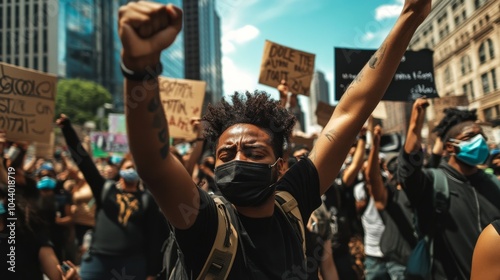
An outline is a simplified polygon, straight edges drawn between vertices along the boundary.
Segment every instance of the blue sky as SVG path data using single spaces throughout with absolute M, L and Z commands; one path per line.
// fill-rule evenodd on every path
M 325 73 L 330 87 L 331 102 L 333 102 L 333 72 L 334 66 L 333 47 L 365 48 L 377 48 L 383 40 L 393 25 L 402 8 L 403 0 L 272 0 L 217 0 L 219 13 L 221 17 L 222 32 L 224 91 L 227 96 L 237 90 L 267 90 L 273 97 L 278 98 L 277 89 L 258 84 L 258 78 L 265 39 L 279 44 L 303 51 L 316 54 L 315 69 Z M 301 105 L 305 103 L 307 98 L 301 98 Z

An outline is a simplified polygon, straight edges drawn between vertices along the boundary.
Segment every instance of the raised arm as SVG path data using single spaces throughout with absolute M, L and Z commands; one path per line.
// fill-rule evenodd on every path
M 431 0 L 406 0 L 402 11 L 392 30 L 379 48 L 348 88 L 339 102 L 330 120 L 323 130 L 315 146 L 309 156 L 318 171 L 320 182 L 320 192 L 324 193 L 331 184 L 342 164 L 355 137 L 368 117 L 378 104 L 389 85 L 412 36 L 417 28 L 427 16 L 431 9 Z
M 384 185 L 380 168 L 379 158 L 379 154 L 380 140 L 382 133 L 382 129 L 378 124 L 373 130 L 373 143 L 368 159 L 368 164 L 366 172 L 366 180 L 371 191 L 371 195 L 373 196 L 377 210 L 384 210 L 387 203 L 387 190 Z
M 66 142 L 72 158 L 84 176 L 92 190 L 94 197 L 99 197 L 103 186 L 106 180 L 100 174 L 91 157 L 83 147 L 81 142 L 71 124 L 69 119 L 63 114 L 56 122 L 59 127 L 60 127 Z
M 342 178 L 343 183 L 347 186 L 352 187 L 357 177 L 359 172 L 363 166 L 365 153 L 366 137 L 366 128 L 362 128 L 359 134 L 359 138 L 356 145 L 356 149 L 353 155 L 351 164 L 347 167 L 343 173 Z
M 199 193 L 190 175 L 185 168 L 169 151 L 169 131 L 163 107 L 160 101 L 157 73 L 159 69 L 161 51 L 171 45 L 182 28 L 182 10 L 172 5 L 163 5 L 156 3 L 142 1 L 129 3 L 119 9 L 119 35 L 123 46 L 122 55 L 122 66 L 126 68 L 124 72 L 130 74 L 125 76 L 125 91 L 124 95 L 127 130 L 130 150 L 133 156 L 140 177 L 144 180 L 164 214 L 171 224 L 177 228 L 188 229 L 195 221 L 199 207 Z M 132 73 L 143 78 L 133 78 Z
M 414 102 L 408 130 L 406 139 L 404 147 L 404 151 L 408 154 L 415 153 L 421 149 L 422 140 L 422 136 L 421 134 L 425 118 L 425 114 L 426 110 L 429 104 L 425 98 L 419 98 Z

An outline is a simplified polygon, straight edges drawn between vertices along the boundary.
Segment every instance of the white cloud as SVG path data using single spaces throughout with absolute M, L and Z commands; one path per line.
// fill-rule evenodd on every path
M 256 87 L 257 82 L 254 75 L 248 73 L 242 69 L 237 67 L 232 60 L 228 56 L 224 56 L 222 60 L 222 64 L 224 80 L 224 93 L 227 95 L 232 95 L 236 91 L 253 91 Z
M 256 38 L 257 38 L 261 31 L 254 26 L 248 25 L 243 26 L 243 27 L 233 30 L 224 33 L 222 39 L 222 49 L 223 53 L 229 53 L 234 52 L 236 48 L 234 44 L 241 45 L 251 41 Z
M 392 18 L 396 18 L 401 12 L 404 2 L 404 0 L 397 0 L 396 3 L 392 4 L 388 4 L 382 5 L 376 8 L 375 13 L 375 19 L 379 21 L 385 19 Z
M 369 41 L 375 38 L 376 36 L 376 34 L 372 32 L 368 32 L 364 34 L 363 40 L 365 41 Z
M 242 44 L 252 40 L 257 37 L 260 33 L 260 32 L 261 31 L 254 26 L 250 25 L 246 25 L 238 29 L 227 32 L 224 34 L 223 39 L 224 40 L 232 41 L 238 44 Z
M 234 45 L 234 44 L 227 40 L 222 40 L 222 52 L 225 54 L 230 53 L 235 51 L 236 49 Z

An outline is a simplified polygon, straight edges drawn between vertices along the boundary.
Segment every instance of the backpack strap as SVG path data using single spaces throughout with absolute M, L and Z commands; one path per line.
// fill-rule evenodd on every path
M 303 220 L 296 200 L 289 192 L 283 191 L 276 191 L 276 199 L 275 203 L 285 216 L 295 230 L 299 239 L 302 244 L 304 259 L 305 259 L 306 250 L 305 233 L 305 229 Z
M 449 200 L 450 194 L 446 175 L 442 169 L 436 168 L 427 169 L 432 173 L 432 177 L 434 178 L 433 182 L 433 203 L 435 211 L 439 215 L 447 211 L 449 207 Z
M 221 197 L 214 196 L 218 219 L 218 225 L 216 237 L 212 248 L 201 272 L 197 279 L 226 279 L 230 271 L 235 258 L 238 245 L 238 233 L 233 225 L 237 222 L 232 220 L 232 217 L 228 211 L 232 211 L 230 203 L 225 203 Z

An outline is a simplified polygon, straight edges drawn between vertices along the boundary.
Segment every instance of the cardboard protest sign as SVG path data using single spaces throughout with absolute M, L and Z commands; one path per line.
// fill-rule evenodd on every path
M 168 124 L 170 137 L 177 138 L 182 138 L 188 140 L 192 140 L 196 138 L 196 134 L 190 122 L 192 118 L 201 118 L 202 108 L 205 92 L 206 82 L 202 81 L 177 79 L 168 78 L 164 77 L 160 77 L 160 98 L 165 111 Z
M 108 116 L 108 131 L 111 133 L 115 133 L 126 134 L 126 126 L 125 115 L 123 114 L 113 113 L 109 113 Z
M 433 66 L 433 51 L 427 49 L 419 51 L 406 51 L 394 76 L 382 100 L 412 102 L 418 98 L 425 96 L 429 98 L 434 98 L 439 97 L 435 86 L 435 82 Z M 336 101 L 340 99 L 351 83 L 369 60 L 375 52 L 375 50 L 347 49 L 346 48 L 334 48 L 335 66 L 335 95 Z
M 48 142 L 44 143 L 36 142 L 34 142 L 35 154 L 36 157 L 49 159 L 53 158 L 54 152 L 55 134 L 52 130 L 49 137 L 50 137 Z
M 332 115 L 335 108 L 335 107 L 324 102 L 320 101 L 319 101 L 317 105 L 316 111 L 317 123 L 322 126 L 326 126 L 326 125 L 330 119 L 331 115 Z
M 459 96 L 448 96 L 442 97 L 438 99 L 433 100 L 433 105 L 435 116 L 435 120 L 439 121 L 445 116 L 444 113 L 444 109 L 448 108 L 452 108 L 463 107 L 467 108 L 469 104 L 468 99 L 466 95 L 461 95 Z
M 0 130 L 4 130 L 8 140 L 17 141 L 24 141 L 49 142 L 53 126 L 57 77 L 37 71 L 6 64 L 0 62 Z
M 314 71 L 314 67 L 315 55 L 310 53 L 305 52 L 286 47 L 266 40 L 263 55 L 259 78 L 259 83 L 273 87 L 277 87 L 280 83 L 282 79 L 286 80 L 290 91 L 296 94 L 309 95 L 310 87 Z
M 372 115 L 374 118 L 381 119 L 387 119 L 387 114 L 385 104 L 384 102 L 379 102 L 377 106 L 372 113 Z
M 310 138 L 302 136 L 296 135 L 292 135 L 290 141 L 295 145 L 304 145 L 311 149 L 313 148 L 316 137 L 310 137 Z

